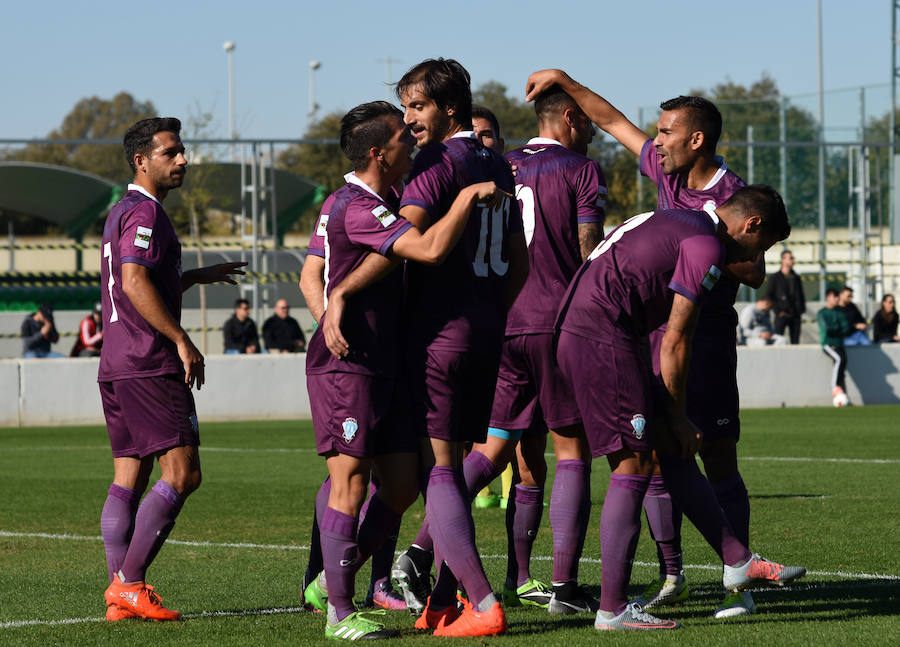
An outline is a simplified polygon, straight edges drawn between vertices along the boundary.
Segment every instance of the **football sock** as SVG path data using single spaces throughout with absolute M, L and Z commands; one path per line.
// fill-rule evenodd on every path
M 508 463 L 501 474 L 501 497 L 509 499 L 513 482 L 513 478 L 514 474 L 512 464 Z
M 431 520 L 431 532 L 441 557 L 445 560 L 453 574 L 460 580 L 473 604 L 486 598 L 493 593 L 484 572 L 475 544 L 475 534 L 471 514 L 470 495 L 461 488 L 462 473 L 450 466 L 434 466 L 429 480 L 426 512 Z M 488 609 L 475 608 L 476 611 L 484 611 Z
M 304 590 L 312 581 L 324 569 L 321 547 L 321 540 L 319 524 L 319 520 L 324 514 L 330 494 L 330 477 L 326 477 L 315 498 L 314 511 L 310 540 L 310 552 L 306 570 L 304 577 Z
M 717 499 L 737 538 L 743 545 L 749 547 L 750 504 L 747 490 L 739 472 L 731 478 L 724 481 L 711 483 Z
M 111 582 L 114 574 L 119 571 L 129 546 L 134 528 L 135 516 L 140 499 L 140 494 L 134 490 L 113 483 L 109 486 L 108 495 L 101 514 L 101 533 L 103 538 L 108 567 L 109 578 Z
M 509 565 L 506 582 L 515 582 L 515 588 L 523 585 L 530 577 L 530 559 L 533 545 L 539 528 L 543 510 L 543 488 L 517 484 L 510 490 L 507 511 L 507 526 Z
M 373 590 L 381 590 L 386 588 L 390 588 L 390 571 L 395 558 L 395 553 L 400 527 L 399 519 L 397 523 L 383 542 L 381 546 L 372 556 L 372 566 L 370 584 L 374 587 Z M 387 586 L 383 586 L 386 581 Z
M 630 579 L 633 561 L 640 531 L 641 503 L 650 480 L 650 476 L 626 475 L 612 473 L 610 477 L 609 487 L 603 505 L 600 524 L 602 569 L 600 606 L 602 610 L 618 614 L 624 610 L 628 602 L 627 589 Z
M 379 495 L 370 497 L 365 517 L 360 522 L 357 537 L 357 542 L 360 554 L 359 559 L 360 565 L 382 547 L 386 540 L 400 524 L 401 518 L 395 511 L 382 501 Z
M 732 566 L 747 560 L 751 554 L 748 548 L 737 538 L 724 513 L 709 482 L 701 473 L 694 457 L 683 459 L 679 456 L 668 454 L 660 456 L 660 463 L 666 487 L 672 498 L 720 557 L 726 565 Z
M 120 578 L 127 583 L 144 581 L 147 569 L 154 559 L 168 536 L 183 505 L 183 499 L 173 487 L 165 481 L 159 479 L 144 498 L 136 514 L 132 538 L 120 570 Z
M 591 503 L 591 479 L 592 461 L 589 459 L 584 462 L 585 467 L 584 474 L 584 493 L 581 500 L 581 506 L 578 513 L 578 520 L 579 524 L 578 529 L 578 539 L 574 556 L 575 570 L 575 575 L 577 580 L 578 568 L 586 539 L 592 506 Z
M 458 586 L 458 581 L 454 575 L 446 562 L 442 560 L 439 564 L 438 575 L 434 588 L 431 592 L 429 606 L 432 610 L 440 610 L 456 604 L 456 597 Z
M 434 550 L 434 543 L 430 533 L 428 516 L 426 516 L 421 525 L 419 531 L 414 540 L 413 544 L 423 550 L 433 552 Z
M 580 460 L 562 460 L 557 462 L 556 471 L 551 497 L 549 512 L 553 536 L 553 573 L 552 580 L 559 583 L 577 580 L 578 566 L 578 559 L 581 549 L 579 539 L 582 535 L 582 521 L 584 514 L 583 500 L 587 496 L 585 475 L 586 463 Z
M 660 580 L 669 574 L 678 575 L 683 571 L 683 565 L 680 534 L 682 515 L 666 489 L 661 475 L 653 475 L 651 479 L 643 503 L 646 514 L 651 535 L 656 543 L 660 567 Z
M 320 524 L 323 556 L 329 604 L 333 606 L 336 613 L 337 620 L 340 621 L 356 611 L 353 601 L 355 575 L 359 567 L 359 551 L 356 540 L 358 519 L 327 506 Z

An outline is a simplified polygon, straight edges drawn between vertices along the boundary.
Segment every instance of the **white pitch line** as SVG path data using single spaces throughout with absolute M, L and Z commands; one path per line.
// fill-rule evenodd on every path
M 242 617 L 276 615 L 298 613 L 303 611 L 303 607 L 285 607 L 281 608 L 275 608 L 244 610 L 226 610 L 206 611 L 182 614 L 185 620 L 197 618 L 228 617 Z M 83 618 L 71 618 L 55 620 L 27 620 L 0 622 L 0 629 L 36 626 L 53 626 L 101 622 L 105 622 L 105 617 L 85 617 Z
M 791 457 L 759 457 L 739 456 L 739 460 L 750 461 L 804 462 L 846 463 L 857 464 L 900 464 L 900 460 L 894 459 L 865 459 L 843 458 Z

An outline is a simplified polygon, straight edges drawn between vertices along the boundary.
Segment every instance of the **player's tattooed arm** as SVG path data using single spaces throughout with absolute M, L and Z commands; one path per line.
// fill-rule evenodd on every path
M 526 101 L 532 101 L 543 92 L 555 85 L 559 86 L 574 99 L 591 121 L 618 141 L 635 155 L 640 155 L 643 146 L 649 136 L 635 125 L 608 101 L 585 86 L 581 85 L 562 70 L 548 69 L 532 73 L 526 83 Z
M 324 280 L 325 258 L 312 254 L 307 254 L 302 267 L 299 285 L 299 289 L 303 295 L 310 313 L 317 324 L 321 319 L 325 311 L 324 294 L 325 287 Z
M 598 223 L 580 223 L 578 226 L 578 233 L 579 245 L 582 261 L 586 260 L 599 243 L 603 240 L 603 234 L 602 225 Z
M 181 278 L 182 292 L 196 284 L 206 284 L 222 282 L 234 285 L 238 284 L 232 275 L 243 275 L 246 273 L 239 268 L 247 266 L 247 262 L 240 261 L 236 262 L 230 262 L 188 270 L 183 273 Z
M 702 433 L 686 417 L 686 386 L 691 352 L 692 340 L 699 314 L 699 307 L 681 294 L 675 293 L 666 330 L 660 348 L 660 373 L 669 396 L 669 428 L 681 447 L 682 456 L 687 459 L 698 451 L 702 442 Z
M 176 349 L 185 369 L 185 382 L 190 387 L 196 383 L 198 391 L 202 386 L 205 380 L 203 357 L 184 330 L 174 318 L 167 308 L 150 278 L 150 270 L 145 266 L 131 262 L 122 264 L 122 289 L 137 311 L 151 326 L 176 344 Z
M 755 260 L 731 263 L 725 266 L 725 272 L 732 278 L 754 289 L 758 289 L 763 283 L 765 279 L 765 264 L 764 253 L 761 251 Z

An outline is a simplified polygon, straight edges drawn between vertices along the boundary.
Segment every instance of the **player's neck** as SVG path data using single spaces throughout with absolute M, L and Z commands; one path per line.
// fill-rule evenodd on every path
M 391 187 L 399 178 L 384 172 L 375 165 L 363 171 L 357 171 L 356 175 L 359 180 L 363 182 L 373 191 L 379 195 L 382 199 L 386 199 L 390 191 Z
M 687 188 L 693 190 L 702 190 L 707 186 L 721 167 L 714 154 L 699 157 L 687 172 L 683 178 Z
M 136 176 L 133 180 L 133 183 L 139 186 L 153 196 L 161 203 L 165 198 L 167 196 L 168 190 L 161 189 L 144 177 L 140 177 Z
M 441 142 L 446 141 L 450 139 L 458 133 L 463 131 L 464 129 L 462 125 L 454 121 L 450 125 Z

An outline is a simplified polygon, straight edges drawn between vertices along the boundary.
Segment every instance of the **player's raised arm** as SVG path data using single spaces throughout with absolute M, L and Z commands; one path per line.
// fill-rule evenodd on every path
M 531 73 L 526 84 L 526 101 L 530 101 L 546 90 L 554 85 L 558 85 L 574 99 L 591 121 L 636 155 L 640 155 L 642 147 L 649 137 L 626 117 L 608 101 L 585 86 L 577 82 L 562 70 L 548 69 Z
M 686 417 L 686 387 L 693 335 L 701 308 L 680 293 L 675 293 L 666 331 L 663 337 L 660 349 L 660 374 L 669 396 L 669 407 L 668 418 L 671 431 L 681 446 L 682 457 L 688 458 L 698 451 L 702 442 L 702 434 Z
M 236 262 L 228 262 L 189 270 L 184 272 L 181 277 L 182 291 L 184 291 L 196 284 L 207 284 L 221 282 L 236 285 L 237 283 L 232 275 L 243 275 L 246 273 L 239 268 L 247 266 L 248 262 L 238 261 Z

